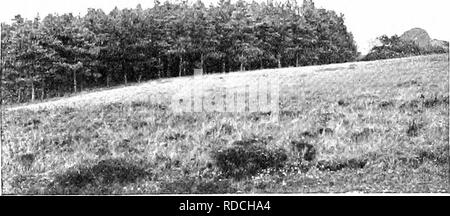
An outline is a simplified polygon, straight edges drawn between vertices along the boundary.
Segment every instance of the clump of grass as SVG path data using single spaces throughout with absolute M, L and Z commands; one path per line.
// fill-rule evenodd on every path
M 35 161 L 35 154 L 31 153 L 27 153 L 19 156 L 19 162 L 21 165 L 25 170 L 29 170 Z
M 24 126 L 22 127 L 26 127 L 32 125 L 33 125 L 33 126 L 36 130 L 37 126 L 37 125 L 41 124 L 41 121 L 38 119 L 32 119 L 30 120 L 22 125 Z
M 306 138 L 315 138 L 319 135 L 315 132 L 305 131 L 301 133 L 300 132 L 300 136 Z
M 257 174 L 259 171 L 273 167 L 282 167 L 288 158 L 284 149 L 274 149 L 276 150 L 269 149 L 256 140 L 250 140 L 246 141 L 237 141 L 232 147 L 219 150 L 212 155 L 216 165 L 224 176 L 239 179 Z
M 317 134 L 326 135 L 331 135 L 335 132 L 330 128 L 319 128 L 317 132 L 319 133 Z
M 299 141 L 291 141 L 291 150 L 295 153 L 297 157 L 301 159 L 301 160 L 310 161 L 314 160 L 316 157 L 317 152 L 314 146 L 305 142 Z
M 421 84 L 421 83 L 415 80 L 409 80 L 411 81 L 407 81 L 402 83 L 399 83 L 398 82 L 397 87 L 407 87 L 416 86 L 420 86 Z
M 319 114 L 318 119 L 318 121 L 317 121 L 319 124 L 324 126 L 328 124 L 327 123 L 333 119 L 333 113 L 327 112 Z
M 345 107 L 350 105 L 350 102 L 343 100 L 345 99 L 341 99 L 339 100 L 338 101 L 338 105 L 341 106 Z
M 337 171 L 341 170 L 345 168 L 354 169 L 362 169 L 367 164 L 368 160 L 369 159 L 351 158 L 353 159 L 341 160 L 337 160 L 327 161 L 323 160 L 318 162 L 316 166 L 319 170 L 324 171 Z
M 417 155 L 416 158 L 420 161 L 418 162 L 422 163 L 426 160 L 432 161 L 433 162 L 439 165 L 444 165 L 449 163 L 450 161 L 449 156 L 450 158 L 449 151 L 449 145 L 444 145 L 446 146 L 441 146 L 434 149 L 422 149 L 417 151 Z
M 77 111 L 77 109 L 73 107 L 62 107 L 60 112 L 65 115 L 68 115 L 73 113 Z M 114 104 L 111 104 L 111 106 L 114 106 Z
M 448 105 L 449 103 L 449 97 L 447 96 L 439 96 L 435 95 L 434 97 L 428 98 L 423 101 L 423 106 L 427 108 L 431 108 L 440 105 Z
M 95 151 L 95 154 L 99 156 L 100 157 L 101 157 L 105 156 L 110 155 L 112 154 L 110 149 L 109 149 L 105 147 L 100 147 L 99 149 Z
M 177 125 L 183 124 L 192 125 L 196 124 L 200 120 L 199 116 L 191 115 L 186 115 L 174 114 L 169 120 L 169 121 L 167 124 L 173 127 Z
M 302 111 L 298 110 L 281 110 L 280 112 L 280 116 L 285 117 L 289 119 L 290 118 L 296 118 L 302 114 Z
M 170 141 L 177 140 L 185 139 L 186 137 L 186 135 L 178 132 L 174 132 L 167 134 L 165 137 L 165 139 Z
M 430 109 L 438 106 L 445 105 L 449 106 L 449 96 L 440 95 L 428 96 L 421 94 L 419 98 L 408 101 L 402 104 L 399 108 L 403 110 L 409 110 L 421 112 L 425 108 Z
M 210 128 L 205 131 L 205 136 L 209 136 L 224 135 L 230 135 L 236 131 L 235 127 L 229 123 L 227 122 L 223 122 L 225 123 L 221 123 Z
M 415 120 L 413 120 L 412 123 L 410 123 L 406 132 L 408 136 L 413 137 L 415 137 L 419 135 L 419 133 L 420 129 L 423 127 L 423 124 L 418 123 L 417 124 Z
M 378 106 L 378 107 L 382 109 L 386 109 L 392 107 L 394 107 L 394 102 L 392 101 L 383 101 L 379 103 Z
M 137 120 L 136 121 L 132 121 L 131 124 L 131 125 L 133 128 L 133 129 L 137 130 L 141 128 L 144 128 L 150 125 L 149 124 L 147 121 Z
M 55 177 L 53 182 L 49 184 L 47 191 L 54 194 L 80 194 L 96 192 L 105 193 L 111 193 L 111 186 L 118 185 L 122 185 L 136 182 L 137 180 L 150 177 L 152 174 L 145 165 L 143 162 L 130 162 L 125 159 L 118 158 L 116 159 L 108 159 L 102 160 L 93 165 L 87 166 L 81 166 L 74 168 L 69 168 L 66 172 L 59 174 Z
M 256 121 L 254 122 L 261 120 L 262 118 L 266 118 L 270 117 L 271 113 L 270 111 L 266 112 L 253 112 L 248 115 L 247 114 L 247 119 L 251 120 L 252 121 Z
M 352 141 L 356 143 L 360 142 L 364 140 L 367 140 L 372 133 L 374 133 L 375 130 L 371 128 L 365 128 L 361 131 L 352 133 L 351 138 Z
M 408 101 L 404 103 L 403 103 L 399 106 L 400 110 L 407 111 L 407 110 L 411 110 L 417 112 L 422 112 L 422 104 L 420 100 L 414 99 L 415 100 Z
M 118 152 L 126 152 L 139 154 L 139 150 L 135 147 L 130 139 L 122 139 L 120 143 L 119 142 L 117 146 L 115 146 L 115 151 Z M 101 153 L 108 154 L 108 152 L 103 150 L 99 150 L 101 151 L 97 153 Z

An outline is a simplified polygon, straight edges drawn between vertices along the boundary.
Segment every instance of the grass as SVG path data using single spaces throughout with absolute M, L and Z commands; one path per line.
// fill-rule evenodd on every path
M 222 113 L 218 112 L 176 113 L 170 109 L 170 100 L 166 97 L 149 100 L 140 93 L 129 97 L 123 102 L 112 99 L 103 103 L 91 103 L 88 97 L 79 99 L 77 106 L 62 103 L 57 106 L 40 108 L 28 107 L 6 111 L 3 116 L 2 175 L 3 194 L 150 194 L 173 193 L 255 193 L 378 192 L 430 192 L 445 193 L 449 192 L 449 67 L 448 55 L 427 56 L 392 60 L 326 66 L 269 70 L 206 77 L 199 80 L 183 79 L 157 84 L 150 89 L 160 91 L 147 94 L 168 95 L 176 93 L 179 86 L 202 81 L 208 95 L 224 81 L 264 79 L 268 73 L 277 73 L 281 80 L 280 114 L 278 122 L 271 121 L 271 113 L 264 112 L 246 113 Z

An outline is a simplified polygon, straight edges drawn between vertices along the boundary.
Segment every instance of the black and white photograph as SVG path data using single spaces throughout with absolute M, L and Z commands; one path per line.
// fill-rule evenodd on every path
M 449 76 L 450 4 L 445 0 L 93 0 L 0 0 L 1 39 L 0 84 L 1 110 L 1 195 L 53 196 L 60 195 L 194 196 L 285 195 L 348 195 L 352 196 L 400 194 L 450 195 L 449 126 Z M 227 201 L 218 206 L 207 203 L 198 204 L 186 198 L 183 203 L 176 204 L 179 211 L 200 210 L 210 214 L 216 208 L 269 210 L 275 206 L 268 201 Z

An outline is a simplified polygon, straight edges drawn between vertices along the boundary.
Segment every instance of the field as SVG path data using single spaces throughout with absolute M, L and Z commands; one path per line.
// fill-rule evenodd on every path
M 351 192 L 374 193 L 395 192 L 450 193 L 449 142 L 449 55 L 433 55 L 402 59 L 232 73 L 158 80 L 133 86 L 83 94 L 68 98 L 23 106 L 8 107 L 3 111 L 2 164 L 2 193 L 7 194 L 112 194 L 211 193 L 342 193 Z M 220 97 L 223 93 L 220 89 L 234 88 L 240 95 L 256 89 L 246 87 L 246 83 L 272 79 L 275 75 L 280 81 L 279 120 L 273 120 L 274 112 L 175 112 L 171 109 L 174 95 L 184 97 L 193 89 L 203 97 Z

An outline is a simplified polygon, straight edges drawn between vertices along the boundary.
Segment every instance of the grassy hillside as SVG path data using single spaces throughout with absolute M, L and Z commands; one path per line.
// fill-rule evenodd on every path
M 85 94 L 70 98 L 5 110 L 3 115 L 2 170 L 3 194 L 95 194 L 178 193 L 275 193 L 346 192 L 449 192 L 449 65 L 448 54 L 381 61 L 271 70 L 206 76 L 199 78 L 184 78 L 156 81 L 129 87 Z M 270 75 L 278 75 L 280 82 L 280 106 L 279 121 L 271 121 L 271 112 L 238 113 L 200 112 L 175 113 L 171 109 L 171 95 L 185 95 L 187 87 L 202 86 L 206 96 L 221 96 L 217 89 L 234 88 L 244 94 L 245 86 L 230 86 L 234 83 L 249 83 L 259 79 L 270 79 Z

